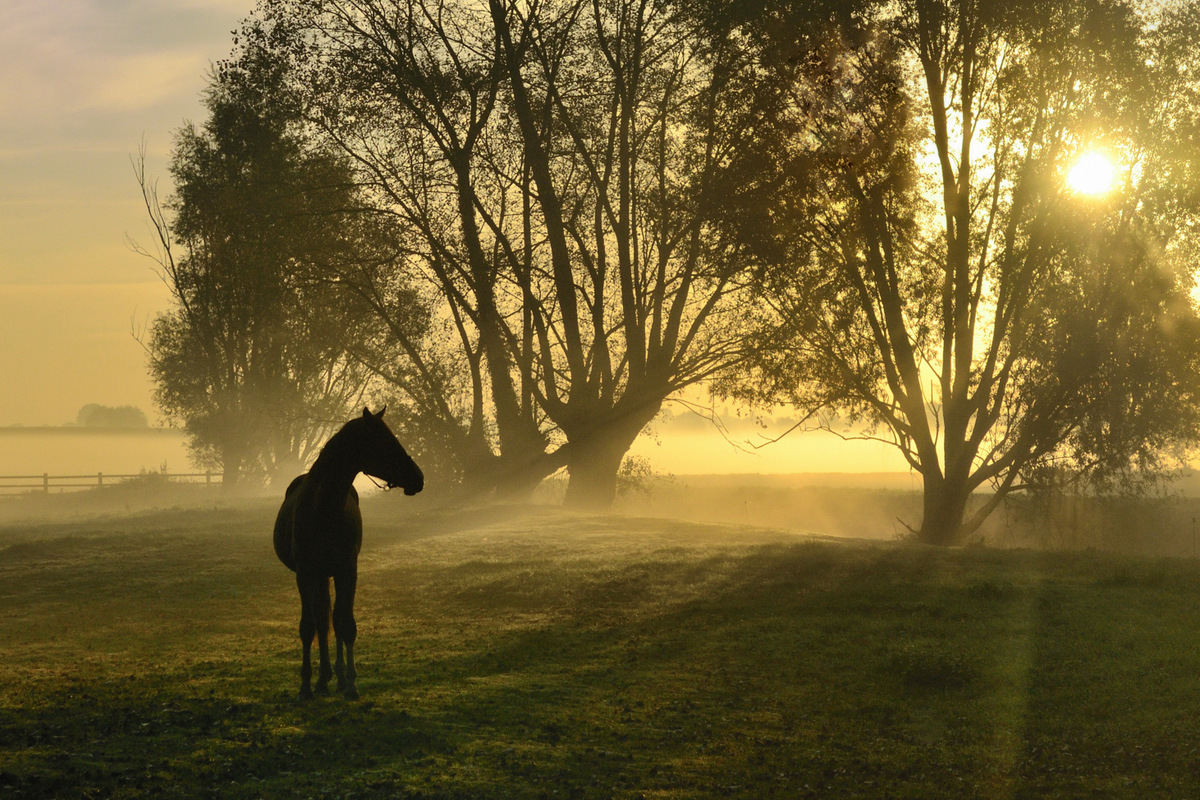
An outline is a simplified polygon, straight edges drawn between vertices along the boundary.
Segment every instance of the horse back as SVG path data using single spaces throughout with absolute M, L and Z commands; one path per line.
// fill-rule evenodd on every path
M 361 548 L 362 534 L 362 523 L 358 492 L 352 485 L 341 507 L 325 508 L 319 501 L 319 494 L 313 491 L 301 492 L 308 473 L 294 478 L 285 491 L 285 496 L 274 523 L 273 540 L 275 552 L 280 561 L 294 572 L 301 560 L 310 561 L 314 558 L 326 563 L 331 552 L 340 554 L 344 558 L 356 558 Z

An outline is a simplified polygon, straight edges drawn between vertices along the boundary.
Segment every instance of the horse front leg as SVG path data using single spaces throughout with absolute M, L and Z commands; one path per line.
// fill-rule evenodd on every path
M 356 565 L 352 565 L 348 571 L 335 577 L 336 600 L 333 612 L 333 622 L 338 648 L 338 686 L 346 699 L 356 700 L 359 696 L 356 687 L 356 671 L 354 661 L 354 648 L 357 632 L 353 610 L 356 587 Z M 343 646 L 345 650 L 345 662 L 343 668 L 342 657 Z
M 318 594 L 318 603 L 314 610 L 314 619 L 319 621 L 317 627 L 317 637 L 319 648 L 319 671 L 315 691 L 319 694 L 327 695 L 329 691 L 329 683 L 333 675 L 330 663 L 329 650 L 329 637 L 331 625 L 331 605 L 329 587 L 329 578 L 324 578 L 321 583 L 321 588 Z

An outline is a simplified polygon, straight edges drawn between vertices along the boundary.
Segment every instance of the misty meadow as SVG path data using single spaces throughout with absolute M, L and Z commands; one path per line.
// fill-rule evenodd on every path
M 1134 797 L 1195 795 L 1199 576 L 1194 460 L 1200 439 L 1200 170 L 1200 6 L 1193 0 L 850 0 L 259 0 L 207 77 L 203 118 L 176 129 L 163 190 L 144 147 L 132 166 L 150 237 L 129 240 L 170 292 L 170 307 L 133 326 L 154 388 L 154 415 L 178 430 L 189 467 L 222 477 L 218 485 L 174 486 L 161 469 L 101 490 L 0 497 L 0 574 L 12 660 L 0 699 L 0 783 L 7 796 L 750 797 Z M 739 452 L 843 440 L 885 449 L 904 474 L 735 476 L 729 459 L 696 449 L 675 476 L 644 445 L 657 437 L 677 449 L 698 423 Z M 19 471 L 49 474 L 54 456 L 35 437 Z M 781 473 L 839 471 L 819 456 Z
M 363 505 L 366 529 L 359 583 L 358 702 L 336 696 L 296 702 L 295 581 L 270 550 L 274 501 L 145 512 L 130 516 L 0 525 L 5 613 L 0 628 L 11 648 L 0 700 L 0 781 L 6 797 L 410 797 L 414 798 L 659 797 L 1186 797 L 1196 793 L 1197 615 L 1200 569 L 1194 559 L 982 548 L 936 548 L 814 536 L 776 528 L 565 512 L 551 506 L 452 508 L 387 494 Z

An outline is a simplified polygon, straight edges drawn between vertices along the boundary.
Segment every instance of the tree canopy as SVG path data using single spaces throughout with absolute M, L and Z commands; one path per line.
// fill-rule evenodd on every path
M 360 180 L 404 230 L 407 269 L 440 301 L 434 314 L 445 320 L 466 400 L 441 411 L 456 415 L 458 449 L 492 479 L 534 483 L 564 463 L 571 475 L 568 503 L 605 505 L 612 499 L 621 457 L 668 397 L 741 358 L 752 254 L 717 225 L 730 172 L 757 126 L 753 111 L 742 103 L 760 72 L 728 20 L 703 15 L 687 3 L 581 0 L 471 3 L 424 0 L 333 1 L 273 0 L 265 5 L 269 29 L 295 31 L 291 51 L 310 88 L 311 118 L 356 162 Z M 415 341 L 404 345 L 403 391 L 422 404 L 446 386 Z
M 623 454 L 668 398 L 715 375 L 719 392 L 761 404 L 792 403 L 811 423 L 892 442 L 924 480 L 923 540 L 958 542 L 1004 499 L 1050 468 L 1067 467 L 1100 484 L 1154 472 L 1200 431 L 1200 318 L 1194 296 L 1198 178 L 1197 6 L 1192 0 L 1149 8 L 1123 0 L 920 0 L 792 3 L 781 0 L 264 0 L 215 78 L 206 126 L 181 130 L 172 171 L 178 187 L 170 226 L 142 179 L 179 306 L 154 324 L 150 346 L 162 405 L 232 463 L 302 449 L 294 429 L 266 424 L 340 406 L 374 379 L 405 409 L 405 434 L 423 443 L 423 458 L 478 486 L 524 491 L 565 464 L 573 505 L 610 503 Z M 1078 179 L 1081 162 L 1110 168 L 1104 181 Z
M 146 414 L 139 408 L 129 405 L 114 407 L 93 403 L 89 403 L 81 408 L 77 415 L 75 424 L 82 427 L 97 427 L 146 428 L 149 424 Z
M 924 480 L 924 516 L 917 534 L 925 541 L 949 544 L 974 529 L 1002 498 L 1048 464 L 1066 464 L 1100 478 L 1156 467 L 1167 446 L 1196 440 L 1200 327 L 1194 296 L 1195 150 L 1184 128 L 1195 87 L 1180 65 L 1184 29 L 1196 34 L 1195 14 L 1154 21 L 1120 0 L 1022 0 L 1014 2 L 909 0 L 872 6 L 855 30 L 830 39 L 810 70 L 786 88 L 790 101 L 776 123 L 788 131 L 770 155 L 783 166 L 785 190 L 772 194 L 760 246 L 770 261 L 759 298 L 768 310 L 752 375 L 730 375 L 724 390 L 760 402 L 788 401 L 827 424 L 847 422 L 893 443 Z M 1083 195 L 1065 180 L 1072 163 L 1092 151 L 1107 153 L 1119 165 L 1117 185 L 1105 194 Z M 967 516 L 970 494 L 983 486 L 994 492 Z
M 249 50 L 217 66 L 205 103 L 211 116 L 200 128 L 188 122 L 177 134 L 171 169 L 176 189 L 164 210 L 140 165 L 138 178 L 160 241 L 156 260 L 175 301 L 172 309 L 153 320 L 146 341 L 157 401 L 168 417 L 185 425 L 198 462 L 223 469 L 231 486 L 244 474 L 292 477 L 363 392 L 368 374 L 347 354 L 358 347 L 364 328 L 355 322 L 354 311 L 321 275 L 331 260 L 359 257 L 362 251 L 387 252 L 386 237 L 365 238 L 355 213 L 354 191 L 345 162 L 306 139 L 294 96 L 287 91 L 283 64 L 260 50 Z

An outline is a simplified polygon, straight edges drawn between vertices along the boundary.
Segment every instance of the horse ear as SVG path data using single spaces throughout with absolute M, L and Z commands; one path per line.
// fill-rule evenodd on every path
M 362 417 L 365 418 L 369 418 L 371 415 L 368 408 L 364 406 Z
M 381 409 L 376 416 L 377 418 L 382 419 L 383 416 L 386 411 L 387 407 L 386 405 L 381 408 Z

